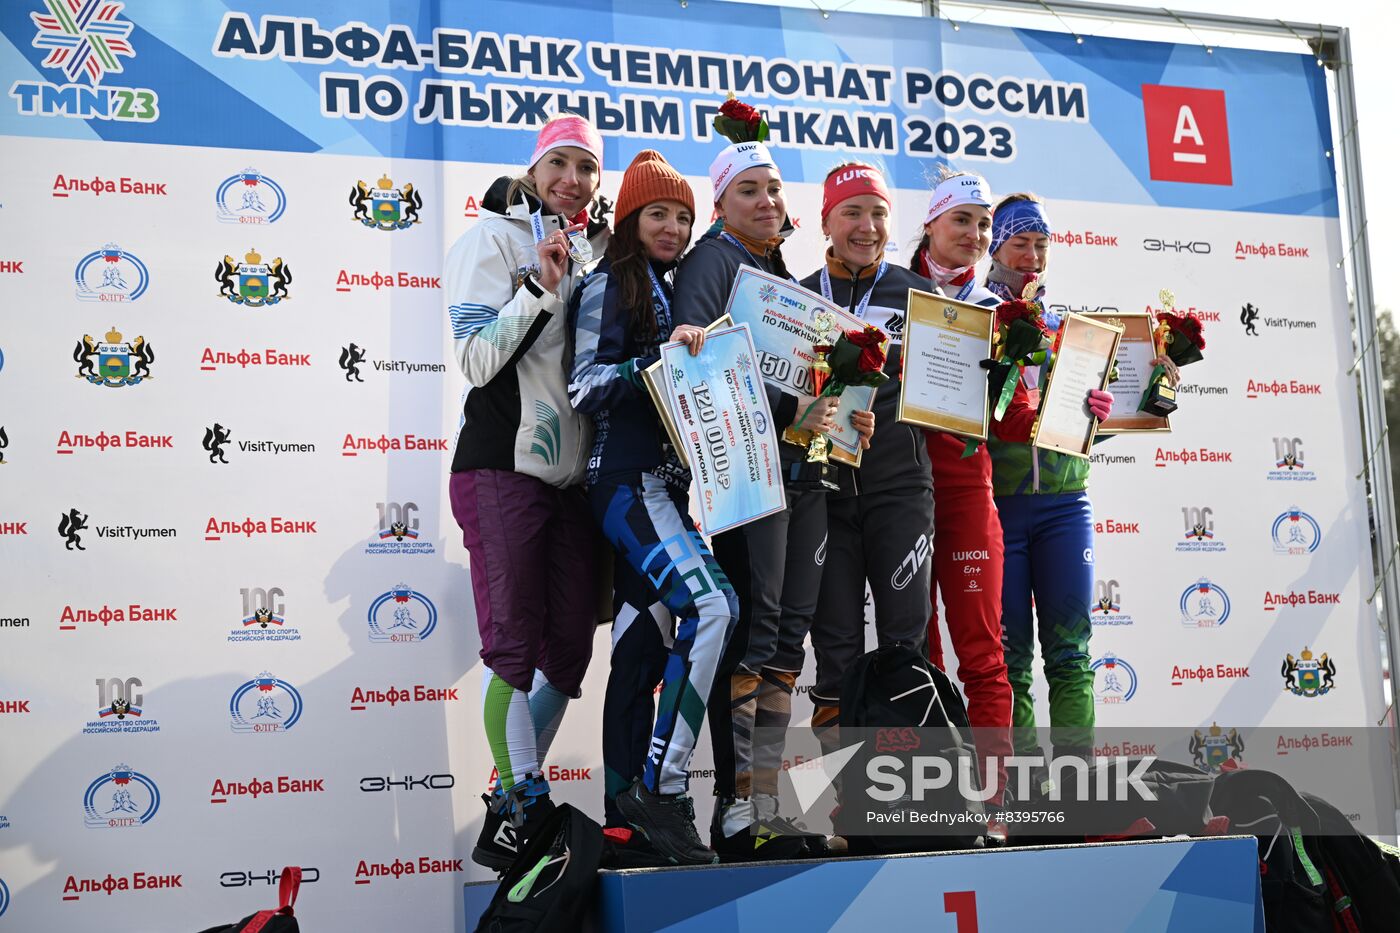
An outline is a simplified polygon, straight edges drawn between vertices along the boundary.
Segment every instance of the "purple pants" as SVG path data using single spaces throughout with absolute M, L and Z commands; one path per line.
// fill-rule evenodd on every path
M 511 471 L 478 468 L 450 475 L 449 499 L 468 551 L 483 661 L 498 677 L 517 689 L 529 692 L 538 668 L 555 688 L 576 698 L 591 655 L 596 620 L 595 559 L 597 536 L 587 500 L 581 488 L 559 489 L 530 476 Z

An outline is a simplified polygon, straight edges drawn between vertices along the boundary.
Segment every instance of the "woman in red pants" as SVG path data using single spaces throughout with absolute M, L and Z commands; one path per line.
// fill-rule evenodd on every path
M 956 675 L 963 686 L 977 745 L 983 757 L 1010 755 L 1011 693 L 1003 652 L 1000 622 L 1003 554 L 1002 533 L 992 496 L 991 463 L 985 444 L 966 455 L 966 439 L 944 432 L 926 432 L 925 439 L 932 467 L 934 506 L 932 609 L 928 632 L 929 658 L 942 669 L 944 664 L 938 621 L 938 600 L 940 592 L 947 612 L 947 625 L 958 664 Z M 975 281 L 975 265 L 986 253 L 990 243 L 992 214 L 988 185 L 979 175 L 945 174 L 933 191 L 921 241 L 909 268 L 930 279 L 938 292 L 952 298 L 993 308 L 1001 299 Z M 998 788 L 1005 786 L 1005 764 L 998 766 Z M 988 802 L 995 807 L 1004 803 L 999 789 Z

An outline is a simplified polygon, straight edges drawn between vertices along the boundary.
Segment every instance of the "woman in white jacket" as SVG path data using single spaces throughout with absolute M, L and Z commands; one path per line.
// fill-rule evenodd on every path
M 552 809 L 541 765 L 569 699 L 577 697 L 590 656 L 595 622 L 595 532 L 587 501 L 579 484 L 590 442 L 588 420 L 571 409 L 568 393 L 566 308 L 575 287 L 607 245 L 607 225 L 588 216 L 601 180 L 602 140 L 594 127 L 581 117 L 565 114 L 544 124 L 525 175 L 499 179 L 484 196 L 482 216 L 450 249 L 445 263 L 447 299 L 456 355 L 467 381 L 462 420 L 452 461 L 449 496 L 469 554 L 477 620 L 482 644 L 484 725 L 499 778 L 473 860 L 498 870 L 507 869 L 531 829 Z

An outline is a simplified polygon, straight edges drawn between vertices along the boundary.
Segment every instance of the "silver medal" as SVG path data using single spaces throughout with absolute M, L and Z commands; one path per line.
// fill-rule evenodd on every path
M 591 261 L 593 257 L 593 249 L 583 230 L 574 230 L 567 234 L 568 251 L 570 256 L 576 263 L 585 264 Z

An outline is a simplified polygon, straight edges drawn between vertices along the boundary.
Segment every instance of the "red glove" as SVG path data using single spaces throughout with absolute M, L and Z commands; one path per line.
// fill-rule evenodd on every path
M 1113 396 L 1107 392 L 1090 389 L 1087 396 L 1086 403 L 1092 415 L 1101 422 L 1106 421 L 1110 416 L 1113 405 Z

